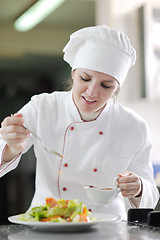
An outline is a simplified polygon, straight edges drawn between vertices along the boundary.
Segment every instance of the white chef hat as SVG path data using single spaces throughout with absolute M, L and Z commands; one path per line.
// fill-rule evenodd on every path
M 121 85 L 125 79 L 129 69 L 135 63 L 136 55 L 136 50 L 132 47 L 128 38 L 124 33 L 114 30 L 112 30 L 105 25 L 101 25 L 103 26 L 98 26 L 88 27 L 81 29 L 71 34 L 70 39 L 66 46 L 65 46 L 63 50 L 64 54 L 64 60 L 69 63 L 73 70 L 79 68 L 83 68 L 100 72 L 105 73 L 112 76 L 118 80 Z

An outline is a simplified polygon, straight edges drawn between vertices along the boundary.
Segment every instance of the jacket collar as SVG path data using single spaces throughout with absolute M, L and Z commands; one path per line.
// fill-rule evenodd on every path
M 69 100 L 68 107 L 69 105 L 69 110 L 71 114 L 75 120 L 75 121 L 82 122 L 86 122 L 101 121 L 104 117 L 105 119 L 107 114 L 108 116 L 108 112 L 111 110 L 111 106 L 114 104 L 112 100 L 109 100 L 106 105 L 96 119 L 88 121 L 84 121 L 81 117 L 80 113 L 75 104 L 73 98 L 73 90 L 72 90 L 70 91 L 69 92 Z

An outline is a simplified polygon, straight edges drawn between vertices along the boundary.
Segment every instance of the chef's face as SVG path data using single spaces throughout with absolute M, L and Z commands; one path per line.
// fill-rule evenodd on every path
M 77 69 L 72 72 L 73 84 L 73 98 L 76 105 L 80 112 L 89 113 L 90 113 L 96 112 L 103 108 L 109 99 L 115 94 L 119 87 L 118 81 L 113 77 L 104 73 L 99 72 L 86 69 Z

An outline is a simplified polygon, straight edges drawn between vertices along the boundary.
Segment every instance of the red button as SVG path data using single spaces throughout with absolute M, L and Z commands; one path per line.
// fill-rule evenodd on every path
M 68 164 L 66 163 L 64 163 L 64 167 L 68 167 Z
M 72 126 L 71 125 L 70 130 L 74 130 L 74 127 Z
M 92 212 L 91 208 L 90 210 L 89 208 L 88 211 Z
M 65 187 L 63 187 L 63 191 L 66 191 L 68 189 Z
M 93 171 L 96 172 L 98 171 L 97 168 L 94 168 Z
M 103 135 L 103 132 L 101 131 L 98 133 L 101 135 Z

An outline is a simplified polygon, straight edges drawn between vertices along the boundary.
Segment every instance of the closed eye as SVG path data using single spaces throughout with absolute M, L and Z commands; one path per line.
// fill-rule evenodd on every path
M 84 81 L 86 81 L 86 82 L 91 80 L 92 79 L 83 78 L 81 75 L 81 79 Z
M 102 83 L 101 86 L 106 89 L 108 88 L 112 88 L 112 86 L 109 86 Z

